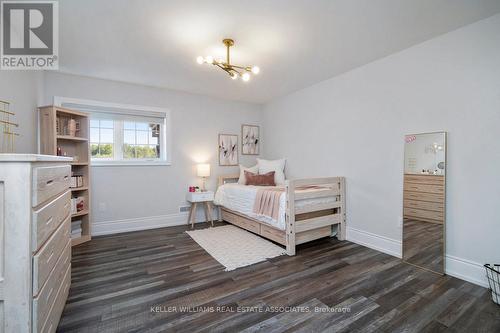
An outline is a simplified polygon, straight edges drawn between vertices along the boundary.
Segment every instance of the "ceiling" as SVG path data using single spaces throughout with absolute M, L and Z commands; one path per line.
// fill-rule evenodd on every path
M 69 73 L 172 89 L 222 98 L 257 103 L 263 103 L 350 70 L 429 39 L 500 12 L 500 0 L 246 0 L 219 0 L 215 1 L 191 0 L 65 0 L 60 2 L 60 71 Z M 199 66 L 195 60 L 198 55 L 223 56 L 224 49 L 221 40 L 226 37 L 234 38 L 236 44 L 232 51 L 232 62 L 245 65 L 259 65 L 261 73 L 248 82 L 232 81 L 222 71 L 207 65 Z

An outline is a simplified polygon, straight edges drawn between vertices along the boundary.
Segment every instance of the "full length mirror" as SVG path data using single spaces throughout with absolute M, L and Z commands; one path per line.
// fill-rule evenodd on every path
M 446 132 L 442 132 L 405 135 L 404 164 L 403 218 L 403 260 L 417 266 L 437 273 L 444 274 L 445 228 L 445 209 L 446 159 Z

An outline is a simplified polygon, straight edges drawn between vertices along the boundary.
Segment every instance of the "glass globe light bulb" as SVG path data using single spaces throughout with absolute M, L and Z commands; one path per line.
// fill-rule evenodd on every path
M 203 64 L 204 60 L 205 59 L 201 56 L 198 56 L 196 59 L 197 63 L 199 64 Z
M 253 66 L 251 69 L 252 73 L 257 75 L 258 73 L 259 75 L 260 70 L 261 69 L 257 66 Z
M 233 72 L 231 75 L 231 79 L 236 80 L 238 78 L 238 74 Z
M 248 73 L 243 73 L 242 76 L 242 80 L 245 81 L 245 82 L 250 80 L 250 74 Z
M 205 59 L 206 62 L 210 64 L 213 64 L 214 60 L 212 56 L 207 56 Z

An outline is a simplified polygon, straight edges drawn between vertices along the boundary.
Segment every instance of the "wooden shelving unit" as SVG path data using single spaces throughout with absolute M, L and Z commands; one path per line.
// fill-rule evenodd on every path
M 71 164 L 72 168 L 72 175 L 81 175 L 83 178 L 83 186 L 74 188 L 71 188 L 72 197 L 84 197 L 84 209 L 71 215 L 72 221 L 81 220 L 82 235 L 78 238 L 72 238 L 72 247 L 79 244 L 89 241 L 91 237 L 90 197 L 91 191 L 90 178 L 89 121 L 88 114 L 82 112 L 54 106 L 39 107 L 40 149 L 40 154 L 57 155 L 59 147 L 62 154 L 74 158 L 74 160 Z M 73 119 L 80 125 L 75 135 L 69 135 L 68 131 L 64 125 L 64 119 Z

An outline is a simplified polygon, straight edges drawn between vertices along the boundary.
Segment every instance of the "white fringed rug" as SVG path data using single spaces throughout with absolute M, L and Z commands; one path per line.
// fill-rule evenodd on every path
M 284 249 L 258 236 L 232 225 L 223 226 L 191 231 L 186 231 L 192 239 L 198 243 L 203 248 L 214 258 L 225 267 L 227 271 L 264 261 L 269 258 L 273 258 L 287 253 Z

